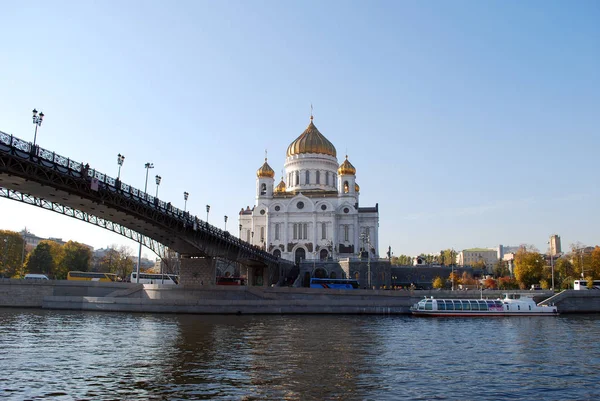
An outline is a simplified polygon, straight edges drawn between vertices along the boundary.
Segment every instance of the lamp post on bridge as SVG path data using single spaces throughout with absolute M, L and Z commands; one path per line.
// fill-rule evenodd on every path
M 39 112 L 35 109 L 34 108 L 32 112 L 33 114 L 32 119 L 35 126 L 35 130 L 34 137 L 33 146 L 35 149 L 36 144 L 37 130 L 39 126 L 41 126 L 43 119 L 44 115 L 43 112 Z
M 189 195 L 189 193 L 188 192 L 184 192 L 184 213 L 186 212 L 187 208 L 187 202 Z
M 206 222 L 208 225 L 208 220 L 210 208 L 210 205 L 207 204 L 206 207 L 206 214 L 207 212 Z
M 156 187 L 156 191 L 155 198 L 158 198 L 158 194 L 159 186 L 161 182 L 162 177 L 158 175 L 155 176 Z
M 241 241 L 241 236 L 242 224 L 239 224 L 239 238 Z
M 224 231 L 227 231 L 226 228 L 228 217 L 226 214 L 224 217 Z
M 120 180 L 120 174 L 121 168 L 124 162 L 125 156 L 119 153 L 117 158 L 118 168 L 118 173 L 117 180 Z
M 136 283 L 139 283 L 140 269 L 141 263 L 142 245 L 144 236 L 140 234 L 141 235 L 139 248 L 138 259 L 137 267 L 136 272 Z M 147 162 L 149 163 L 145 163 L 146 173 L 144 192 L 145 194 L 147 191 L 147 185 L 149 169 L 155 168 L 154 167 L 153 163 Z

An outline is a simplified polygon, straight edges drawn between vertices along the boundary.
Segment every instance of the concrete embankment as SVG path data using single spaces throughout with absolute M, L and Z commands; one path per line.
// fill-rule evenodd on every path
M 437 298 L 480 298 L 480 291 L 406 291 L 372 290 L 342 290 L 277 287 L 193 286 L 177 286 L 147 285 L 128 283 L 101 283 L 97 282 L 4 280 L 0 280 L 0 306 L 11 307 L 34 307 L 52 309 L 128 312 L 226 314 L 408 314 L 410 306 L 425 296 L 433 296 Z M 556 295 L 552 300 L 561 313 L 600 312 L 600 292 L 581 296 L 584 291 L 568 291 Z M 485 291 L 484 296 L 488 298 L 501 298 L 502 291 Z M 536 292 L 538 301 L 548 298 L 552 293 Z

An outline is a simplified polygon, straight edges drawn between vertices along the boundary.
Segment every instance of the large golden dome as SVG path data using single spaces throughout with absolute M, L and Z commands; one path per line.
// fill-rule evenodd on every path
M 349 162 L 348 157 L 346 154 L 346 158 L 344 162 L 339 166 L 338 171 L 338 175 L 354 175 L 356 174 L 356 170 L 354 166 Z
M 315 153 L 328 155 L 336 157 L 336 150 L 333 144 L 322 135 L 313 123 L 313 118 L 311 115 L 311 120 L 309 125 L 303 133 L 295 140 L 290 144 L 287 150 L 287 156 L 290 156 L 298 154 Z
M 262 178 L 274 178 L 275 174 L 274 170 L 271 168 L 267 162 L 267 158 L 265 158 L 265 162 L 264 163 L 257 171 L 257 177 Z

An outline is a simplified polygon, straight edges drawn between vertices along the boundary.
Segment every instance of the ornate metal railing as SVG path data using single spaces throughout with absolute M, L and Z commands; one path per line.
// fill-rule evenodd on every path
M 159 210 L 172 217 L 180 220 L 195 231 L 202 230 L 247 252 L 255 254 L 270 262 L 278 262 L 277 257 L 226 232 L 201 220 L 197 217 L 174 206 L 169 202 L 165 202 L 146 193 L 94 169 L 90 169 L 88 164 L 81 163 L 55 153 L 14 136 L 0 131 L 0 151 L 8 151 L 19 156 L 41 164 L 45 161 L 61 167 L 66 170 L 56 169 L 61 173 L 68 174 L 68 170 L 80 174 L 83 178 L 91 180 L 100 187 L 105 188 L 137 201 L 145 205 Z

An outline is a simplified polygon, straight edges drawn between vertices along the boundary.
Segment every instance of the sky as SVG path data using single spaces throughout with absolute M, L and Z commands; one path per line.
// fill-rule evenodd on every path
M 158 197 L 183 208 L 183 192 L 190 193 L 186 208 L 204 220 L 206 204 L 210 204 L 209 222 L 222 228 L 227 214 L 229 231 L 237 231 L 239 209 L 254 204 L 256 171 L 263 163 L 265 151 L 279 181 L 288 145 L 307 128 L 312 103 L 315 125 L 336 147 L 340 164 L 346 153 L 357 170 L 361 206 L 380 205 L 379 254 L 384 255 L 390 245 L 394 254 L 438 253 L 441 249 L 530 244 L 545 252 L 550 234 L 560 234 L 564 251 L 571 244 L 600 245 L 600 195 L 598 155 L 600 143 L 600 1 L 326 1 L 79 1 L 27 2 L 0 0 L 4 32 L 0 37 L 0 131 L 33 141 L 32 108 L 43 111 L 45 118 L 37 133 L 37 145 L 116 177 L 118 153 L 125 155 L 120 179 L 137 188 L 145 187 L 145 162 L 153 162 L 147 192 L 155 194 L 154 175 L 162 176 Z M 136 244 L 118 235 L 74 219 L 0 198 L 0 228 L 18 231 L 26 228 L 38 236 L 75 240 L 100 248 L 118 243 L 137 251 Z

